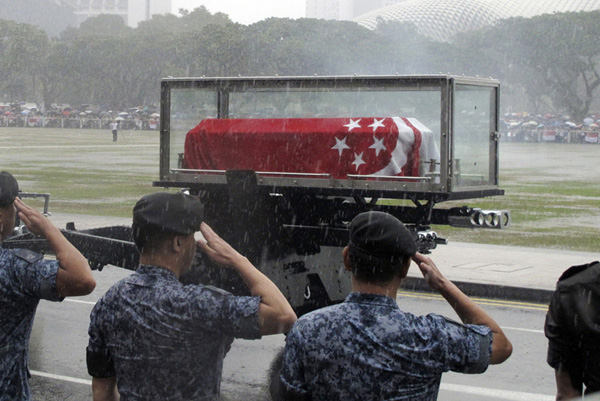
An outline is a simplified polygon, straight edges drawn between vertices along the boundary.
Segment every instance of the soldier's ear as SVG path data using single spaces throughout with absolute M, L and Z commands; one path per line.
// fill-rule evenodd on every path
M 345 270 L 350 271 L 352 271 L 352 267 L 349 260 L 349 249 L 347 245 L 343 250 L 342 252 L 344 267 L 345 265 Z
M 170 243 L 172 250 L 176 252 L 180 250 L 181 244 L 179 237 L 180 236 L 173 236 L 171 239 Z

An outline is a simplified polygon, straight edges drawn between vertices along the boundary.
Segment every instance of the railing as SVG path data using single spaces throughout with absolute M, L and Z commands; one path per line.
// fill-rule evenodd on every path
M 4 116 L 0 118 L 0 127 L 19 127 L 42 128 L 64 128 L 87 129 L 110 129 L 110 123 L 116 120 L 113 118 L 87 117 L 59 117 L 37 116 Z M 159 130 L 159 119 L 125 119 L 121 118 L 119 121 L 119 129 L 128 130 Z
M 520 130 L 501 131 L 501 141 L 508 142 L 535 142 L 558 143 L 574 143 L 599 144 L 600 131 L 596 130 L 567 130 L 559 129 L 531 130 L 522 129 Z

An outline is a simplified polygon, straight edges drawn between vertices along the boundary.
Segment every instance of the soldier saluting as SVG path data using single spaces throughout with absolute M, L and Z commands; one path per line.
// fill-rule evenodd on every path
M 133 239 L 140 253 L 140 264 L 135 273 L 117 283 L 98 301 L 91 314 L 87 352 L 87 367 L 92 379 L 94 400 L 116 400 L 120 397 L 129 400 L 219 400 L 223 359 L 234 338 L 258 339 L 263 335 L 287 332 L 297 318 L 286 299 L 272 282 L 203 222 L 203 207 L 198 199 L 182 193 L 173 194 L 162 192 L 145 196 L 137 202 L 133 210 Z M 200 285 L 182 285 L 178 277 L 190 270 L 198 246 L 213 262 L 235 270 L 249 288 L 251 296 L 235 296 L 221 289 Z M 207 241 L 196 241 L 194 235 L 199 229 Z
M 92 292 L 96 284 L 87 260 L 62 234 L 49 220 L 38 211 L 29 207 L 17 197 L 19 190 L 17 180 L 9 172 L 0 172 L 0 243 L 12 235 L 17 214 L 31 232 L 45 237 L 56 256 L 56 260 L 49 260 L 34 252 L 22 249 L 0 249 L 0 398 L 15 401 L 30 400 L 28 361 L 28 345 L 34 317 L 39 300 L 61 301 L 68 296 L 86 295 Z

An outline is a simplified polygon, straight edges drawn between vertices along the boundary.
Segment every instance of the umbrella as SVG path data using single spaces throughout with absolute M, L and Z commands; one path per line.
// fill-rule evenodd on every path
M 119 115 L 122 116 L 126 116 L 130 113 L 124 112 L 120 112 Z
M 586 125 L 590 125 L 595 122 L 594 121 L 593 119 L 588 117 L 583 120 L 583 123 Z
M 115 118 L 115 121 L 122 121 L 125 119 L 122 117 L 119 117 Z
M 160 114 L 158 113 L 154 113 L 149 116 L 153 117 L 160 117 Z

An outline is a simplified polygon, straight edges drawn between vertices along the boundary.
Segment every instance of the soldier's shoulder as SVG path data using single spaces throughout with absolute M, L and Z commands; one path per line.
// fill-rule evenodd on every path
M 295 325 L 299 330 L 306 331 L 315 330 L 328 325 L 337 321 L 341 321 L 347 318 L 347 312 L 341 310 L 342 304 L 337 304 L 314 310 L 303 315 L 298 319 Z M 344 305 L 351 309 L 352 305 Z
M 29 264 L 32 264 L 42 259 L 43 259 L 43 255 L 28 249 L 0 249 L 0 260 L 6 260 L 14 258 L 19 261 L 23 261 Z
M 600 263 L 596 261 L 589 263 L 580 265 L 570 266 L 560 277 L 558 281 L 559 285 L 562 286 L 584 282 L 590 282 L 590 280 L 600 279 Z
M 43 255 L 34 251 L 26 249 L 18 249 L 13 252 L 15 257 L 26 262 L 30 264 L 32 264 L 42 259 L 43 259 Z

